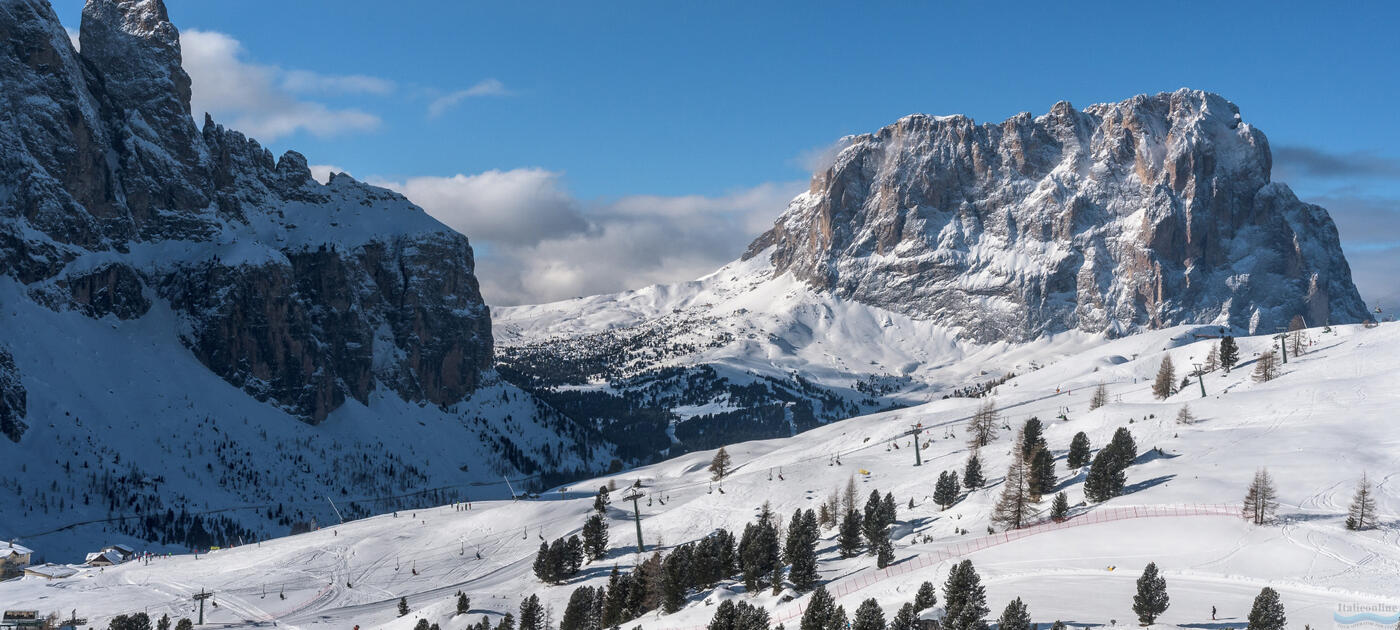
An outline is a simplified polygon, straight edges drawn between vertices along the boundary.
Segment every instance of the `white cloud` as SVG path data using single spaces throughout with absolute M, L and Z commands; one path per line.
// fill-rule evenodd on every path
M 465 89 L 455 91 L 434 100 L 428 105 L 428 113 L 429 117 L 435 118 L 469 98 L 491 96 L 504 96 L 510 94 L 503 83 L 496 79 L 489 78 Z
M 558 173 L 536 168 L 446 177 L 418 177 L 399 182 L 371 181 L 400 191 L 441 221 L 471 237 L 477 256 L 477 275 L 487 302 L 498 305 L 536 303 L 697 278 L 738 257 L 755 235 L 768 228 L 790 199 L 805 187 L 802 182 L 770 183 L 720 196 L 632 196 L 597 202 L 583 202 L 568 194 Z
M 328 75 L 302 70 L 289 70 L 282 73 L 281 86 L 290 92 L 303 93 L 341 94 L 353 94 L 362 93 L 384 95 L 394 91 L 397 85 L 391 80 L 365 75 Z
M 242 59 L 244 51 L 238 40 L 224 33 L 189 29 L 181 33 L 183 65 L 192 78 L 192 109 L 198 121 L 208 111 L 218 121 L 263 141 L 270 141 L 302 130 L 323 137 L 347 132 L 372 130 L 379 126 L 381 120 L 376 116 L 353 108 L 337 109 L 321 103 L 298 99 L 295 93 L 313 91 L 370 92 L 392 88 L 392 83 L 360 75 L 346 76 L 321 75 L 303 71 L 286 71 L 274 66 L 251 63 Z
M 314 179 L 323 184 L 328 182 L 331 174 L 336 173 L 350 174 L 347 170 L 335 165 L 325 164 L 312 164 L 308 167 Z

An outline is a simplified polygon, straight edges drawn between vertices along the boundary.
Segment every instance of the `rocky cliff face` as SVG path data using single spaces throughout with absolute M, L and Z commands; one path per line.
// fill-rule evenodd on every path
M 338 176 L 326 186 L 313 180 L 304 158 L 291 151 L 276 159 L 255 141 L 205 118 L 201 130 L 190 116 L 191 81 L 182 69 L 178 34 L 160 0 L 90 0 L 84 9 L 78 53 L 49 6 L 43 0 L 0 0 L 0 97 L 4 113 L 0 139 L 0 274 L 24 285 L 28 297 L 58 311 L 75 311 L 92 318 L 141 319 L 156 305 L 173 310 L 181 322 L 181 339 L 203 364 L 229 382 L 308 421 L 319 422 L 349 398 L 366 403 L 375 387 L 387 387 L 405 400 L 446 406 L 463 400 L 477 388 L 493 357 L 489 313 L 480 297 L 469 242 L 397 194 Z
M 1021 114 L 998 124 L 978 124 L 964 116 L 909 116 L 875 133 L 847 138 L 832 167 L 814 175 L 810 190 L 794 200 L 772 229 L 755 240 L 744 257 L 769 256 L 777 273 L 790 272 L 816 289 L 959 328 L 962 336 L 979 341 L 1023 340 L 1072 328 L 1114 334 L 1185 323 L 1220 323 L 1255 332 L 1271 331 L 1301 314 L 1310 325 L 1363 321 L 1367 311 L 1355 288 L 1334 225 L 1323 208 L 1299 201 L 1285 184 L 1270 182 L 1271 158 L 1265 135 L 1242 121 L 1237 107 L 1218 95 L 1182 90 L 1077 110 L 1063 101 L 1042 117 Z

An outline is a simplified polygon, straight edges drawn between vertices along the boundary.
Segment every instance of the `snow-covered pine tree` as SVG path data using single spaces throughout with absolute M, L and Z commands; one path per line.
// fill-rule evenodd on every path
M 1248 489 L 1242 508 L 1242 517 L 1256 525 L 1262 525 L 1272 522 L 1278 508 L 1277 494 L 1270 476 L 1266 468 L 1259 468 L 1256 473 Z
M 910 603 L 904 603 L 899 609 L 889 623 L 888 630 L 918 630 L 918 612 L 914 605 Z
M 1067 625 L 1062 621 L 1058 619 L 1052 623 L 1049 630 L 1068 630 Z
M 889 566 L 894 560 L 894 553 L 890 537 L 890 533 L 887 529 L 881 536 L 876 545 L 877 568 L 883 569 Z
M 1052 503 L 1051 512 L 1051 518 L 1057 521 L 1062 521 L 1067 518 L 1069 506 L 1066 492 L 1061 491 L 1055 495 Z
M 803 513 L 801 508 L 797 508 L 790 519 L 787 530 L 782 552 L 782 558 L 783 562 L 791 564 L 798 547 L 802 546 L 805 541 L 805 531 L 802 526 L 803 518 Z
M 945 617 L 943 626 L 944 630 L 983 630 L 986 626 L 984 619 L 990 610 L 986 607 L 985 589 L 980 582 L 980 578 L 970 560 L 963 560 L 952 569 L 944 586 Z
M 1254 370 L 1251 376 L 1254 381 L 1259 382 L 1267 382 L 1276 379 L 1280 374 L 1280 369 L 1278 357 L 1274 350 L 1270 349 L 1262 353 L 1256 361 Z
M 1150 625 L 1169 607 L 1169 597 L 1166 591 L 1166 581 L 1160 575 L 1155 562 L 1147 564 L 1143 573 L 1137 580 L 1137 592 L 1134 597 L 1132 609 L 1143 626 Z
M 886 630 L 886 621 L 882 610 L 877 600 L 870 598 L 863 601 L 856 610 L 852 623 L 851 630 Z
M 1100 450 L 1095 456 L 1087 474 L 1084 485 L 1085 496 L 1089 501 L 1098 502 L 1106 501 L 1121 494 L 1126 481 L 1124 470 L 1120 468 L 1115 455 L 1108 447 Z
M 881 514 L 882 520 L 886 526 L 893 525 L 897 519 L 897 504 L 891 492 L 886 492 L 881 504 Z
M 997 630 L 1032 630 L 1032 622 L 1028 608 L 1019 596 L 1008 603 L 998 620 Z
M 1287 621 L 1283 604 L 1278 593 L 1270 587 L 1264 587 L 1254 601 L 1248 617 L 1247 630 L 1285 630 L 1287 626 Z
M 468 613 L 470 609 L 470 600 L 465 593 L 460 591 L 457 593 L 456 610 L 456 614 L 460 615 Z
M 1029 461 L 1037 448 L 1046 448 L 1046 443 L 1043 437 L 1043 426 L 1041 422 L 1038 418 L 1033 416 L 1025 421 L 1018 438 L 1018 443 L 1022 455 Z
M 555 570 L 550 551 L 550 546 L 547 542 L 542 542 L 533 563 L 533 571 L 535 576 L 543 582 L 550 583 L 556 581 L 557 576 Z
M 1032 489 L 1037 498 L 1054 491 L 1057 481 L 1054 458 L 1048 449 L 1042 446 L 1034 450 L 1030 462 L 1030 472 Z
M 883 536 L 886 525 L 883 507 L 883 500 L 878 490 L 873 490 L 864 508 L 862 523 L 862 532 L 871 555 L 876 553 L 878 544 Z
M 1089 410 L 1094 410 L 1102 407 L 1109 403 L 1107 389 L 1105 384 L 1101 382 L 1096 387 L 1091 397 L 1089 404 Z
M 593 504 L 593 510 L 598 513 L 601 514 L 605 513 L 607 505 L 610 503 L 610 489 L 605 485 L 600 487 Z
M 590 561 L 599 559 L 606 555 L 608 548 L 608 541 L 609 537 L 608 526 L 602 512 L 594 512 L 586 521 L 582 530 L 583 543 L 585 552 Z
M 945 510 L 957 501 L 959 491 L 958 484 L 957 474 L 951 471 L 943 471 L 940 475 L 935 487 L 933 498 L 940 507 Z
M 827 630 L 835 616 L 836 610 L 835 601 L 823 585 L 817 585 L 803 613 L 799 626 L 799 630 Z
M 406 597 L 401 597 L 397 605 L 398 616 L 402 617 L 407 615 L 410 611 L 409 606 L 406 600 Z
M 973 449 L 967 461 L 963 472 L 962 481 L 964 488 L 971 490 L 976 490 L 981 488 L 986 483 L 982 472 L 981 465 L 980 456 L 977 450 Z
M 574 589 L 566 605 L 563 615 L 560 619 L 558 630 L 586 630 L 597 625 L 593 618 L 593 605 L 595 597 L 594 588 L 587 586 L 581 586 Z
M 710 465 L 709 470 L 713 481 L 721 481 L 728 473 L 731 466 L 731 459 L 725 448 L 721 447 L 716 452 Z
M 1161 363 L 1155 380 L 1152 389 L 1154 396 L 1160 399 L 1166 399 L 1176 392 L 1175 370 L 1170 354 L 1166 354 Z
M 1191 374 L 1187 374 L 1183 376 L 1175 391 L 1185 391 L 1191 384 Z
M 818 578 L 817 561 L 815 547 L 819 539 L 819 533 L 814 512 L 809 509 L 804 512 L 800 525 L 792 526 L 801 532 L 801 540 L 794 544 L 790 562 L 789 579 L 792 583 L 795 590 L 801 593 L 809 590 L 815 585 Z
M 1376 523 L 1376 501 L 1371 484 L 1364 472 L 1348 510 L 1348 517 L 1345 522 L 1348 530 L 1363 530 L 1373 528 Z
M 862 520 L 860 513 L 854 510 L 847 512 L 841 524 L 837 539 L 839 549 L 842 557 L 853 557 L 858 554 L 861 546 Z
M 1220 340 L 1218 356 L 1220 365 L 1225 369 L 1227 373 L 1238 363 L 1239 353 L 1239 349 L 1235 339 L 1231 336 L 1225 336 Z
M 930 581 L 924 581 L 921 584 L 914 597 L 913 605 L 916 611 L 922 611 L 937 605 L 937 599 L 935 586 Z
M 515 630 L 515 622 L 514 615 L 508 611 L 497 624 L 494 630 Z
M 1036 512 L 1032 506 L 1040 499 L 1036 494 L 1029 465 L 1022 452 L 1019 436 L 1017 446 L 1013 451 L 1013 459 L 1008 468 L 1003 485 L 1003 489 L 993 509 L 990 519 L 992 523 L 1010 529 L 1018 529 L 1031 521 Z
M 1085 432 L 1081 431 L 1073 435 L 1068 451 L 1066 465 L 1070 468 L 1080 468 L 1090 463 L 1091 446 L 1089 439 Z
M 1135 460 L 1138 454 L 1135 441 L 1130 431 L 1125 427 L 1119 427 L 1115 432 L 1108 446 L 1104 449 L 1112 454 L 1115 463 L 1120 470 L 1126 470 Z
M 982 404 L 972 417 L 969 427 L 969 445 L 975 449 L 989 444 L 997 438 L 998 430 L 997 431 L 998 413 L 995 401 L 989 400 Z

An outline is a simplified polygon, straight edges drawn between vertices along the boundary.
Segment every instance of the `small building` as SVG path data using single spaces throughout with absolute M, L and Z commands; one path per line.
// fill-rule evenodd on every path
M 123 562 L 120 552 L 112 550 L 105 550 L 103 551 L 90 553 L 86 555 L 85 563 L 90 566 L 97 567 L 113 566 Z
M 33 577 L 52 580 L 69 577 L 76 574 L 77 570 L 69 566 L 49 563 L 27 567 L 24 571 L 24 577 Z
M 940 606 L 935 606 L 923 611 L 918 617 L 917 628 L 920 630 L 939 630 L 946 616 L 946 610 Z
M 30 565 L 33 552 L 28 548 L 18 545 L 12 541 L 0 543 L 0 578 L 14 577 L 22 574 L 25 567 Z
M 135 558 L 136 552 L 134 548 L 124 544 L 113 544 L 102 548 L 101 552 L 116 552 L 120 558 L 120 562 L 126 562 Z
M 45 619 L 38 616 L 38 611 L 32 610 L 5 610 L 0 618 L 0 629 L 7 630 L 41 628 L 45 623 Z

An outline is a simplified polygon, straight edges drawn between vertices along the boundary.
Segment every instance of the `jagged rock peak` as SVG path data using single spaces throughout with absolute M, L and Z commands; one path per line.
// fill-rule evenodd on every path
M 163 0 L 88 0 L 83 9 L 80 30 L 81 55 L 95 64 L 106 77 L 109 91 L 121 92 L 119 86 L 131 88 L 131 96 L 157 97 L 173 94 L 188 116 L 192 82 L 182 66 L 179 32 L 169 19 Z
M 778 273 L 790 272 L 814 287 L 923 318 L 937 318 L 977 340 L 1019 340 L 1070 329 L 1116 333 L 1183 323 L 1217 323 L 1264 331 L 1300 315 L 1312 323 L 1360 321 L 1366 317 L 1331 220 L 1322 208 L 1300 202 L 1285 185 L 1270 183 L 1271 156 L 1265 135 L 1242 121 L 1237 106 L 1217 94 L 1184 89 L 1077 109 L 1063 100 L 1042 116 L 1020 114 L 997 124 L 979 124 L 964 116 L 909 115 L 874 133 L 844 138 L 832 166 L 814 175 L 809 191 L 795 199 L 771 229 L 751 243 L 746 259 L 767 251 Z

